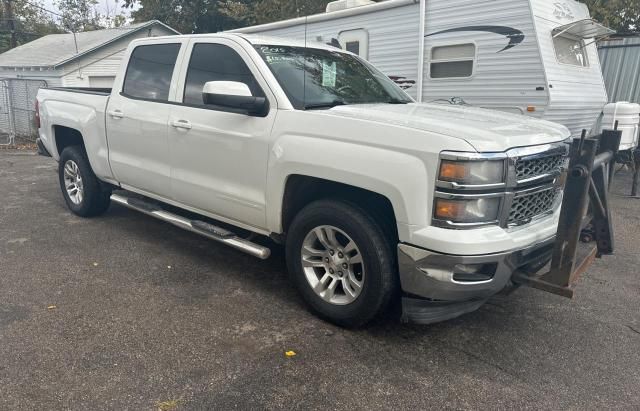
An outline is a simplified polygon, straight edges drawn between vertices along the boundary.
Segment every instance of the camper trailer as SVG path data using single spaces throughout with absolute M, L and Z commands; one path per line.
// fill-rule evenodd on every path
M 595 43 L 597 39 L 610 35 L 612 31 L 590 19 L 588 6 L 573 0 L 391 0 L 376 2 L 365 0 L 342 0 L 329 4 L 326 13 L 240 29 L 235 31 L 325 42 L 352 52 L 370 61 L 402 86 L 416 101 L 466 104 L 532 116 L 560 123 L 568 127 L 575 137 L 584 129 L 592 129 L 608 100 Z

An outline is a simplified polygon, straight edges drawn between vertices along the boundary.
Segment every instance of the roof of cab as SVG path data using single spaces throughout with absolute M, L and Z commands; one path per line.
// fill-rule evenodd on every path
M 223 32 L 225 33 L 216 33 L 196 34 L 172 36 L 166 36 L 137 39 L 131 42 L 137 44 L 151 42 L 156 42 L 159 40 L 164 40 L 173 41 L 184 38 L 205 39 L 225 38 L 228 39 L 241 39 L 246 41 L 253 45 L 274 45 L 296 47 L 304 47 L 349 53 L 334 46 L 316 41 L 304 41 L 281 37 Z

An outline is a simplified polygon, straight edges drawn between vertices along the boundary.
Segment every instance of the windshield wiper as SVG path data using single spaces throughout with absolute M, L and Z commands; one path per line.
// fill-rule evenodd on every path
M 410 101 L 398 99 L 396 98 L 392 98 L 387 101 L 388 104 L 408 104 Z
M 346 102 L 342 100 L 337 99 L 329 102 L 316 103 L 306 104 L 303 108 L 307 109 L 331 108 L 337 106 L 344 105 L 348 104 Z

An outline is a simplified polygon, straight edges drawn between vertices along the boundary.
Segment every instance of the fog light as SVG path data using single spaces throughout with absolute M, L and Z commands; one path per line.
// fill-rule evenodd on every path
M 485 263 L 483 264 L 458 264 L 454 266 L 453 273 L 453 280 L 463 282 L 478 282 L 491 280 L 494 276 L 497 270 L 498 263 Z

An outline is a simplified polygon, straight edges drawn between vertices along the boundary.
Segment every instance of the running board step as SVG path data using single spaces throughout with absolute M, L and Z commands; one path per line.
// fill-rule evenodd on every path
M 267 259 L 271 252 L 269 248 L 259 245 L 237 236 L 237 235 L 225 229 L 203 221 L 189 219 L 173 213 L 163 210 L 159 205 L 137 198 L 129 198 L 125 196 L 117 194 L 112 194 L 110 198 L 113 202 L 164 221 L 178 227 L 195 233 L 227 245 L 231 247 L 261 259 Z

